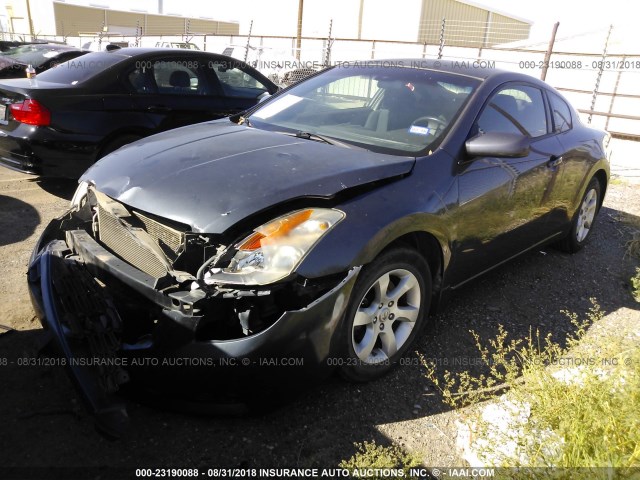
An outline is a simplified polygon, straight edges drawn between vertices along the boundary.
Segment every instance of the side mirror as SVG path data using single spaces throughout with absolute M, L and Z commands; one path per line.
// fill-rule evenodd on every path
M 465 145 L 467 153 L 472 157 L 524 157 L 528 155 L 530 150 L 530 141 L 528 137 L 518 134 L 498 132 L 491 132 L 478 135 L 466 141 Z

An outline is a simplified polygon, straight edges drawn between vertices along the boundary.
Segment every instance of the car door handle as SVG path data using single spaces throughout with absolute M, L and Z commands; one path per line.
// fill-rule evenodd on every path
M 552 156 L 550 160 L 546 163 L 549 168 L 554 168 L 560 165 L 563 161 L 563 157 L 561 156 Z
M 172 110 L 170 107 L 161 105 L 153 105 L 148 107 L 147 106 L 147 111 L 154 113 L 167 113 L 171 111 Z

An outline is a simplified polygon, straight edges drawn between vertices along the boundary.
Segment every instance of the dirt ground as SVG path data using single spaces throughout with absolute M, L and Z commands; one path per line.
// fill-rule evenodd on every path
M 89 478 L 133 477 L 135 468 L 251 467 L 306 467 L 333 468 L 355 452 L 353 443 L 374 440 L 383 445 L 394 442 L 421 455 L 426 466 L 453 467 L 464 465 L 455 452 L 455 413 L 447 410 L 424 380 L 422 367 L 413 361 L 374 383 L 355 385 L 332 378 L 294 396 L 272 412 L 252 417 L 201 416 L 163 411 L 131 402 L 128 409 L 131 420 L 130 434 L 118 441 L 109 441 L 96 433 L 62 367 L 20 367 L 16 359 L 33 356 L 42 332 L 32 310 L 26 286 L 25 271 L 34 242 L 50 218 L 63 211 L 74 189 L 74 182 L 46 181 L 0 168 L 0 323 L 16 330 L 0 334 L 0 478 L 8 478 L 7 467 L 46 467 L 39 471 L 43 478 L 73 478 L 79 471 L 66 472 L 63 467 L 92 467 Z M 561 309 L 582 313 L 590 307 L 589 297 L 596 297 L 603 309 L 618 321 L 640 323 L 640 305 L 631 298 L 629 280 L 638 261 L 625 256 L 625 243 L 630 239 L 630 228 L 621 220 L 640 217 L 640 184 L 613 181 L 591 242 L 577 255 L 567 255 L 550 248 L 533 251 L 489 274 L 458 292 L 444 311 L 434 318 L 434 327 L 416 346 L 425 356 L 449 365 L 472 364 L 477 355 L 468 329 L 475 329 L 483 339 L 494 336 L 500 323 L 514 336 L 526 336 L 531 326 L 560 339 L 572 327 Z M 13 470 L 15 479 L 27 471 Z M 109 468 L 123 468 L 114 474 Z

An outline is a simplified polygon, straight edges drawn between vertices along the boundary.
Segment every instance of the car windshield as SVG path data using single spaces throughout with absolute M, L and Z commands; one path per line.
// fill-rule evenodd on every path
M 36 68 L 42 65 L 49 60 L 57 56 L 65 50 L 64 49 L 31 45 L 25 45 L 10 49 L 9 51 L 3 53 L 2 55 L 11 59 L 12 60 L 25 65 L 31 65 Z
M 69 85 L 75 85 L 83 82 L 104 71 L 119 62 L 125 60 L 130 57 L 124 55 L 120 55 L 114 52 L 101 52 L 97 53 L 90 53 L 60 64 L 38 75 L 38 80 L 54 83 Z
M 401 155 L 413 155 L 430 148 L 438 142 L 461 110 L 467 99 L 481 81 L 475 78 L 428 69 L 378 65 L 350 66 L 336 67 L 300 83 L 253 112 L 249 117 L 251 126 L 269 130 L 320 135 L 380 152 Z

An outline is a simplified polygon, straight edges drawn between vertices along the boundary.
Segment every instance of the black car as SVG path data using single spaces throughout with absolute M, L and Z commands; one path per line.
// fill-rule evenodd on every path
M 0 164 L 20 171 L 46 176 L 77 178 L 98 159 L 128 143 L 161 131 L 227 116 L 245 110 L 277 91 L 278 87 L 254 69 L 239 61 L 220 55 L 188 50 L 124 48 L 106 52 L 96 52 L 61 64 L 31 79 L 4 81 L 0 83 Z
M 49 43 L 49 41 L 44 40 L 22 41 L 4 40 L 0 40 L 0 52 L 6 52 L 16 47 L 24 45 L 40 44 L 45 43 Z M 53 41 L 50 43 L 59 43 Z
M 21 45 L 0 53 L 0 79 L 17 78 L 27 78 L 27 67 L 33 68 L 32 74 L 37 75 L 59 64 L 81 56 L 89 52 L 68 45 L 60 44 L 37 43 Z
M 446 62 L 404 60 L 342 65 L 304 80 L 243 115 L 174 130 L 125 146 L 84 173 L 69 211 L 49 225 L 33 252 L 28 274 L 35 310 L 68 359 L 83 357 L 127 360 L 110 368 L 72 367 L 73 374 L 94 411 L 111 415 L 108 428 L 115 429 L 113 392 L 125 382 L 148 386 L 157 392 L 195 394 L 203 389 L 221 393 L 232 387 L 253 391 L 279 373 L 291 384 L 338 367 L 345 378 L 361 381 L 377 378 L 394 366 L 426 325 L 428 316 L 458 287 L 527 250 L 554 242 L 567 252 L 576 252 L 587 242 L 609 182 L 608 134 L 585 126 L 569 103 L 548 84 L 525 75 L 495 70 L 465 69 Z

